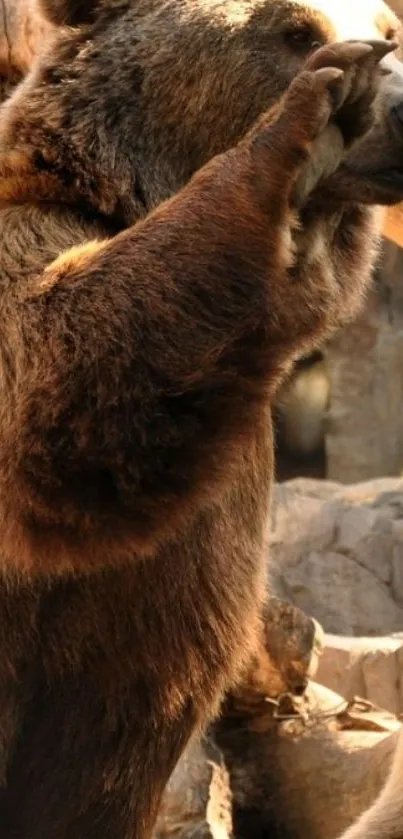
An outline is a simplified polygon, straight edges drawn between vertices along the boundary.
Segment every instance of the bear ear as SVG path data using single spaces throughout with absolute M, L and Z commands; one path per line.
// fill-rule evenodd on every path
M 39 0 L 39 4 L 42 12 L 51 23 L 60 26 L 78 26 L 81 24 L 87 24 L 92 22 L 95 16 L 97 9 L 100 4 L 100 0 Z

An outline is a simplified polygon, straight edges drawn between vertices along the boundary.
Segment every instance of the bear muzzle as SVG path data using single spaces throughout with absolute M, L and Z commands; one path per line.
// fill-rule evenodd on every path
M 354 187 L 356 199 L 364 203 L 390 205 L 400 202 L 403 198 L 403 64 L 395 53 L 389 53 L 381 62 L 384 73 L 374 105 L 375 113 L 375 122 L 372 128 L 352 149 L 341 168 L 340 173 L 345 183 L 346 191 L 350 182 Z

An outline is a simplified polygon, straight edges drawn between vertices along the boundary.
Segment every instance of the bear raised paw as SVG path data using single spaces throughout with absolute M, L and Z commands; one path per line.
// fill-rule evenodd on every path
M 403 198 L 403 179 L 399 178 L 403 131 L 392 105 L 391 83 L 378 68 L 389 51 L 396 21 L 391 14 L 366 19 L 370 41 L 341 41 L 335 18 L 316 4 L 278 0 L 90 0 L 42 0 L 42 9 L 59 28 L 32 70 L 0 112 L 0 716 L 0 839 L 146 839 L 151 835 L 163 788 L 189 738 L 215 715 L 225 692 L 240 678 L 258 643 L 261 605 L 266 595 L 266 534 L 273 465 L 271 406 L 278 386 L 294 361 L 352 317 L 368 284 L 379 237 L 374 205 Z M 403 101 L 403 91 L 394 88 L 393 102 Z

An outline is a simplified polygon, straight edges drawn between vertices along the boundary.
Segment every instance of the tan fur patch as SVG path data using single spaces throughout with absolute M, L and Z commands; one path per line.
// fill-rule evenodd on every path
M 61 254 L 45 269 L 45 273 L 51 272 L 55 272 L 60 275 L 77 269 L 85 269 L 89 260 L 96 254 L 105 243 L 97 240 L 93 240 L 81 246 L 75 246 L 66 251 Z
M 25 290 L 24 297 L 29 298 L 38 297 L 48 292 L 64 277 L 68 274 L 75 274 L 79 271 L 85 271 L 88 264 L 104 245 L 105 241 L 92 240 L 80 246 L 75 246 L 63 252 L 44 269 L 39 278 L 35 280 L 34 284 Z

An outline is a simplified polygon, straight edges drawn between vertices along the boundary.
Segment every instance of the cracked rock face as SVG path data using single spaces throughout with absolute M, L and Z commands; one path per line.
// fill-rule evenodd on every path
M 278 596 L 288 600 L 320 621 L 326 632 L 344 635 L 385 635 L 403 630 L 403 479 L 386 478 L 349 486 L 323 481 L 299 479 L 277 486 L 274 492 L 270 541 L 270 567 L 272 587 Z

